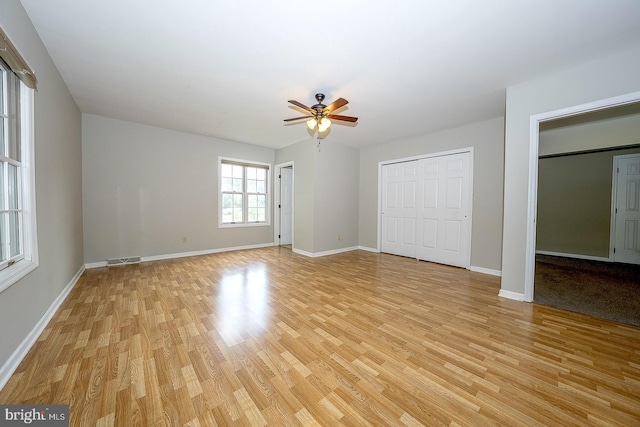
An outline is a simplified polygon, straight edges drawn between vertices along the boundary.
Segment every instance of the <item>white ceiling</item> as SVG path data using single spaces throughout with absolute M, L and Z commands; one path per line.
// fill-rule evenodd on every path
M 634 0 L 325 0 L 318 2 L 294 0 L 265 1 L 261 0 L 21 0 L 82 112 L 229 140 L 280 148 L 311 137 L 303 121 L 285 126 L 283 119 L 302 115 L 286 101 L 291 98 L 312 106 L 316 91 L 326 94 L 325 105 L 341 96 L 351 102 L 337 113 L 360 117 L 356 126 L 334 124 L 326 139 L 357 147 L 375 145 L 504 115 L 505 87 L 640 45 L 640 1 Z

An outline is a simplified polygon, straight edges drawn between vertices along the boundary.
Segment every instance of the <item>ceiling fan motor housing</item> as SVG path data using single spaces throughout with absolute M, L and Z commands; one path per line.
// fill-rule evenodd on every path
M 322 103 L 323 99 L 324 101 L 325 95 L 321 93 L 314 94 L 317 101 L 317 103 L 310 108 L 316 111 L 316 118 L 318 119 L 322 118 L 322 117 L 327 114 L 323 114 L 323 110 L 327 107 Z

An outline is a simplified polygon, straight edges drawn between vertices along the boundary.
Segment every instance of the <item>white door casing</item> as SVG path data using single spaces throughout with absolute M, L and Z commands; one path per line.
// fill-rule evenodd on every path
M 381 251 L 404 256 L 415 257 L 417 204 L 416 206 L 418 161 L 405 162 L 385 165 L 382 169 L 382 208 L 381 212 L 382 222 L 382 234 Z
M 640 101 L 640 92 L 633 92 L 627 94 L 591 102 L 536 114 L 530 116 L 529 137 L 528 185 L 526 190 L 528 196 L 525 250 L 524 292 L 520 298 L 517 293 L 501 290 L 498 295 L 512 299 L 521 299 L 528 302 L 533 301 L 534 291 L 536 235 L 537 193 L 539 150 L 539 141 L 540 123 L 552 120 L 623 105 Z
M 613 262 L 640 264 L 640 154 L 635 155 L 614 156 L 614 167 L 613 216 L 612 220 Z
M 293 219 L 292 215 L 293 211 L 293 168 L 280 168 L 280 245 L 287 245 L 292 244 L 292 237 Z

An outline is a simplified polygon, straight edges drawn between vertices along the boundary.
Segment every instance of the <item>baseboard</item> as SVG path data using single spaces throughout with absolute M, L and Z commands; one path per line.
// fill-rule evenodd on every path
M 380 253 L 380 251 L 376 248 L 367 247 L 363 246 L 358 246 L 357 249 L 369 252 L 378 253 Z
M 319 257 L 331 255 L 358 250 L 360 247 L 355 247 L 342 248 L 333 250 L 318 252 L 309 252 L 293 248 L 293 252 L 309 257 Z
M 141 257 L 140 262 L 154 261 L 171 259 L 194 256 L 198 256 L 233 251 L 262 248 L 265 247 L 271 247 L 275 245 L 274 243 L 267 243 L 263 244 L 249 245 L 223 248 L 177 253 L 167 254 L 151 256 Z M 103 267 L 107 266 L 107 260 L 104 261 L 85 264 L 85 268 L 88 269 Z
M 501 277 L 501 270 L 496 270 L 484 268 L 482 267 L 470 266 L 469 269 L 470 271 L 491 275 Z
M 577 254 L 563 253 L 547 251 L 536 250 L 535 254 L 561 257 L 579 259 L 596 261 L 609 262 L 613 262 L 612 258 L 606 257 L 593 256 Z
M 48 309 L 29 333 L 0 369 L 0 390 L 4 387 L 21 362 L 35 343 L 67 296 L 77 283 L 85 270 L 85 266 L 82 266 L 53 302 L 51 304 Z
M 499 292 L 498 296 L 501 297 L 518 301 L 525 301 L 524 294 L 510 291 L 502 290 L 502 288 Z

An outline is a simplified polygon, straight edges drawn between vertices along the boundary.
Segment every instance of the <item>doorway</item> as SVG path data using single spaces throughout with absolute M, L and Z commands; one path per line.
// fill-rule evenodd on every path
M 275 215 L 274 240 L 278 246 L 283 246 L 293 248 L 294 238 L 294 170 L 293 162 L 289 162 L 281 164 L 275 166 L 276 176 L 275 194 L 276 198 L 275 207 L 276 214 Z
M 534 295 L 535 265 L 536 259 L 536 235 L 538 192 L 537 184 L 538 180 L 538 167 L 540 128 L 541 124 L 558 119 L 575 116 L 586 113 L 637 103 L 640 99 L 640 91 L 634 93 L 557 110 L 531 116 L 530 123 L 529 164 L 529 180 L 528 184 L 529 192 L 527 215 L 526 246 L 525 284 L 524 289 L 524 300 L 529 302 L 533 301 Z

